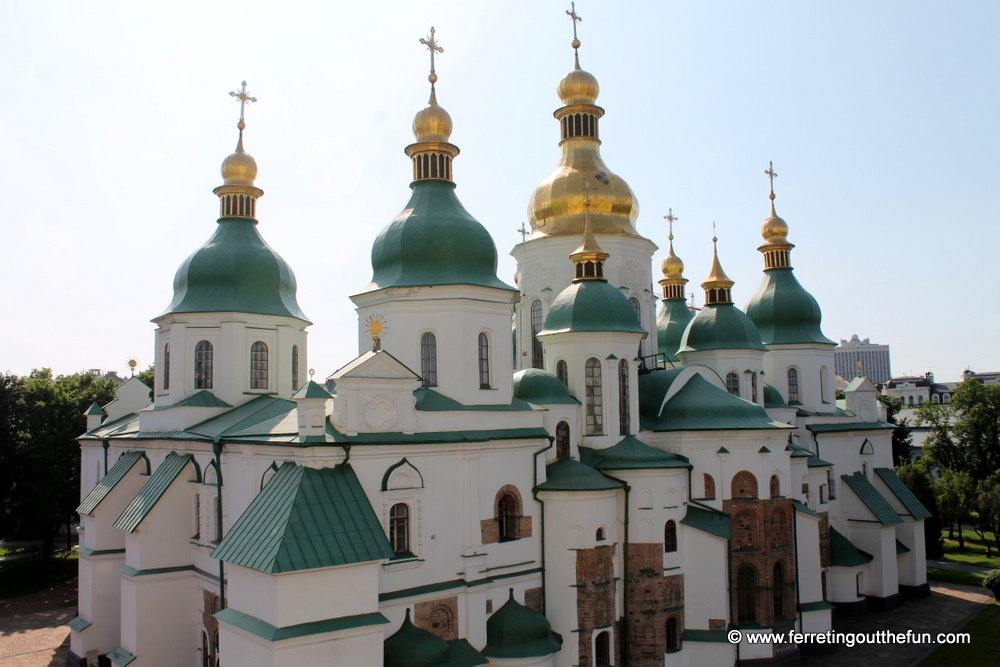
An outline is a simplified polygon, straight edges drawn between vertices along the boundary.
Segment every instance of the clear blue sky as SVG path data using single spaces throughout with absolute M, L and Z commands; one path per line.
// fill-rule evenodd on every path
M 355 314 L 348 297 L 370 281 L 370 242 L 407 202 L 411 166 L 402 149 L 413 140 L 409 123 L 427 99 L 427 55 L 418 41 L 434 25 L 445 53 L 438 58 L 439 100 L 454 119 L 455 177 L 463 204 L 492 232 L 500 254 L 499 276 L 510 282 L 515 266 L 509 255 L 533 189 L 558 162 L 555 85 L 573 65 L 568 3 L 531 0 L 485 3 L 462 0 L 365 3 L 267 2 L 59 2 L 9 0 L 0 5 L 0 223 L 4 253 L 0 266 L 0 368 L 22 374 L 44 365 L 61 374 L 94 367 L 124 371 L 127 357 L 152 362 L 152 319 L 169 304 L 174 270 L 214 232 L 220 163 L 235 146 L 238 106 L 228 95 L 244 78 L 259 101 L 247 111 L 246 148 L 259 162 L 260 232 L 297 272 L 300 305 L 312 321 L 308 363 L 323 377 L 357 354 Z M 666 250 L 666 209 L 678 215 L 676 247 L 694 291 L 709 270 L 712 220 L 718 223 L 720 256 L 742 306 L 761 280 L 760 225 L 768 213 L 766 163 L 775 162 L 778 213 L 789 222 L 796 274 L 822 305 L 824 332 L 836 341 L 854 333 L 891 346 L 895 374 L 933 369 L 939 380 L 958 379 L 963 368 L 1000 371 L 995 273 L 998 243 L 998 82 L 1000 4 L 993 2 L 581 2 L 581 63 L 601 81 L 603 155 L 608 166 L 630 183 L 641 205 L 638 229 Z

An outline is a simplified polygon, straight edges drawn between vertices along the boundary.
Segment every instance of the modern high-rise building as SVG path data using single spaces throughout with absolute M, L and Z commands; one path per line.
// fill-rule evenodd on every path
M 872 344 L 869 338 L 859 339 L 858 334 L 853 334 L 850 340 L 841 339 L 840 344 L 834 349 L 835 371 L 837 375 L 849 379 L 858 376 L 858 361 L 862 362 L 862 373 L 873 382 L 879 384 L 884 384 L 892 377 L 890 363 L 889 345 Z

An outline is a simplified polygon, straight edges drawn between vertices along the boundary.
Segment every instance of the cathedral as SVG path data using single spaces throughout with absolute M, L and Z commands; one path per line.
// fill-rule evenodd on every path
M 371 250 L 372 278 L 351 297 L 356 307 L 358 352 L 322 384 L 308 376 L 308 318 L 298 305 L 293 269 L 264 241 L 269 221 L 257 218 L 257 164 L 245 150 L 242 112 L 236 150 L 223 161 L 219 217 L 210 238 L 178 267 L 169 304 L 155 319 L 155 388 L 130 378 L 110 404 L 90 407 L 82 451 L 79 615 L 71 621 L 70 665 L 190 666 L 474 667 L 488 665 L 673 667 L 793 664 L 812 647 L 786 640 L 790 634 L 830 631 L 834 615 L 875 613 L 927 594 L 923 531 L 928 512 L 891 469 L 890 425 L 870 379 L 856 376 L 838 400 L 834 383 L 834 343 L 822 333 L 820 306 L 793 274 L 789 225 L 775 211 L 772 168 L 769 210 L 762 225 L 763 279 L 742 310 L 735 304 L 738 288 L 722 267 L 727 248 L 715 249 L 700 310 L 687 303 L 685 268 L 668 236 L 669 251 L 654 282 L 652 259 L 658 245 L 640 233 L 635 193 L 602 161 L 598 80 L 580 67 L 578 39 L 573 39 L 575 65 L 558 84 L 558 165 L 527 199 L 531 232 L 510 251 L 518 264 L 512 285 L 498 278 L 495 241 L 456 196 L 458 147 L 449 142 L 454 121 L 437 100 L 433 30 L 429 103 L 414 117 L 410 200 L 378 236 Z M 768 643 L 747 642 L 745 631 L 774 632 Z

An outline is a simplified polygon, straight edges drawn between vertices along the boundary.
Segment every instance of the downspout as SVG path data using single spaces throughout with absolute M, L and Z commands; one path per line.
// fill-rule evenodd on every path
M 533 455 L 533 474 L 534 482 L 532 492 L 533 497 L 540 507 L 540 520 L 539 527 L 541 551 L 541 558 L 542 612 L 544 616 L 547 607 L 546 600 L 547 596 L 546 581 L 545 533 L 545 512 L 544 503 L 538 496 L 537 485 L 538 487 L 538 468 L 537 457 L 541 454 L 553 448 L 555 438 L 552 436 L 548 436 L 549 443 L 548 446 L 537 451 Z
M 103 451 L 104 469 L 104 475 L 107 475 L 108 469 L 108 461 L 109 441 L 105 438 L 102 442 Z
M 799 629 L 800 633 L 804 631 L 801 612 L 799 607 L 800 603 L 800 597 L 799 580 L 800 574 L 798 552 L 797 527 L 797 515 L 794 505 L 792 506 L 793 534 L 794 559 L 796 570 L 795 582 L 796 618 L 798 619 Z
M 820 448 L 818 440 L 818 436 L 816 432 L 812 432 L 813 439 L 816 447 L 816 456 L 821 458 L 820 455 Z
M 215 436 L 212 443 L 215 460 L 217 479 L 217 514 L 216 518 L 220 542 L 223 535 L 223 496 L 222 492 L 223 478 L 221 464 L 221 454 L 224 446 L 220 441 L 220 436 Z M 224 561 L 219 559 L 219 583 L 220 609 L 226 609 L 225 574 Z

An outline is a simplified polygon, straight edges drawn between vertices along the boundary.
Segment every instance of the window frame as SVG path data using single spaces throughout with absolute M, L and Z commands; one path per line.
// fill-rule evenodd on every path
M 490 382 L 490 366 L 489 337 L 486 332 L 480 332 L 478 336 L 479 378 L 480 389 L 488 389 L 492 388 Z
M 538 338 L 538 334 L 542 329 L 544 323 L 541 300 L 537 299 L 532 302 L 529 312 L 529 317 L 531 337 L 531 367 L 540 369 L 544 368 L 543 356 L 544 352 L 543 346 L 541 342 Z
M 437 370 L 437 349 L 436 334 L 431 331 L 426 331 L 421 334 L 420 343 L 421 376 L 422 386 L 427 387 L 433 387 L 437 386 L 438 379 Z
M 585 432 L 587 436 L 600 436 L 604 434 L 602 363 L 595 357 L 589 357 L 585 363 Z
M 214 371 L 214 347 L 211 341 L 204 339 L 198 342 L 195 347 L 194 364 L 194 389 L 199 390 L 207 389 L 209 390 L 213 389 Z
M 269 349 L 267 343 L 258 339 L 251 345 L 250 352 L 250 386 L 251 390 L 268 390 L 269 386 Z

